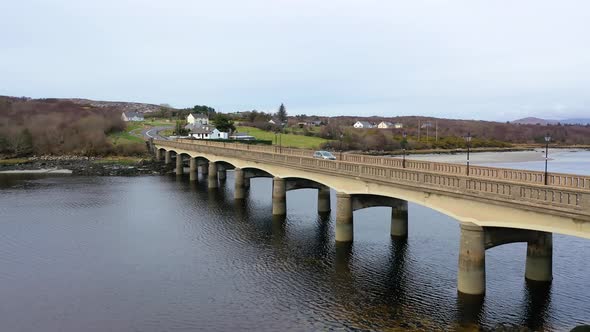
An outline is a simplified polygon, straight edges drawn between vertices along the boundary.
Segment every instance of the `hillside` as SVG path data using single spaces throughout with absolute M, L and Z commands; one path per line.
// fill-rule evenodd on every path
M 65 99 L 39 99 L 8 97 L 0 96 L 0 154 L 19 156 L 34 154 L 69 154 L 102 155 L 116 153 L 140 153 L 146 150 L 143 143 L 130 144 L 125 146 L 113 146 L 107 135 L 123 131 L 127 125 L 121 119 L 122 109 L 115 106 L 94 106 L 87 104 L 78 103 Z
M 331 125 L 350 127 L 357 120 L 369 121 L 377 124 L 381 121 L 400 122 L 404 124 L 404 129 L 382 129 L 386 131 L 393 131 L 399 134 L 404 131 L 413 136 L 420 134 L 421 137 L 434 137 L 438 134 L 439 138 L 451 136 L 464 137 L 469 131 L 473 137 L 519 144 L 524 143 L 543 143 L 545 134 L 549 133 L 552 137 L 552 142 L 563 144 L 590 144 L 590 126 L 572 125 L 558 125 L 542 126 L 534 124 L 519 124 L 488 121 L 453 119 L 444 119 L 429 117 L 411 116 L 391 117 L 387 118 L 379 117 L 355 117 L 342 116 L 329 119 Z M 431 123 L 430 127 L 418 130 L 418 126 L 422 127 L 427 123 Z
M 556 125 L 560 124 L 565 125 L 565 124 L 572 125 L 585 125 L 590 124 L 590 118 L 575 118 L 559 120 L 552 120 L 544 119 L 533 117 L 529 117 L 525 118 L 519 119 L 510 122 L 516 124 L 526 124 L 537 125 L 537 124 L 545 126 L 548 125 Z
M 149 113 L 159 111 L 163 106 L 153 104 L 130 102 L 101 101 L 92 100 L 88 99 L 83 99 L 71 98 L 69 99 L 63 99 L 72 102 L 79 105 L 89 105 L 93 107 L 104 108 L 113 108 L 123 112 L 131 111 L 129 112 Z

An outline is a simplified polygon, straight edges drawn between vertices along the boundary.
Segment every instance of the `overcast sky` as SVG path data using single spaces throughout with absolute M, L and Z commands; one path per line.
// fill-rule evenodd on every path
M 590 1 L 496 0 L 434 1 L 306 0 L 101 0 L 2 0 L 0 4 L 0 95 L 40 97 L 79 97 L 91 99 L 167 103 L 180 108 L 204 103 L 224 112 L 255 109 L 274 112 L 282 101 L 290 114 L 351 115 L 416 115 L 505 121 L 527 116 L 551 118 L 590 117 Z

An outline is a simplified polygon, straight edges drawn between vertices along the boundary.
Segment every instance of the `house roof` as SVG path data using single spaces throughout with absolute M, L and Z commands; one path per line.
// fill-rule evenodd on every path
M 373 125 L 369 122 L 365 121 L 357 121 L 357 123 L 359 123 L 364 127 L 370 127 Z
M 394 125 L 393 124 L 393 123 L 387 121 L 383 121 L 379 124 L 384 124 L 390 126 Z
M 196 114 L 191 113 L 188 115 L 192 115 L 195 118 L 201 118 L 208 119 L 208 115 L 200 113 L 194 113 Z
M 126 111 L 128 112 L 123 112 L 124 115 L 128 118 L 139 117 L 143 117 L 143 114 L 138 112 Z

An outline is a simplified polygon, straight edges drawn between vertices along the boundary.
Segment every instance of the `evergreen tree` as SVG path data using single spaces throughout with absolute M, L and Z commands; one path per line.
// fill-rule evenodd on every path
M 285 107 L 283 103 L 280 106 L 278 111 L 276 115 L 279 120 L 281 123 L 281 124 L 286 122 L 287 120 L 287 112 Z

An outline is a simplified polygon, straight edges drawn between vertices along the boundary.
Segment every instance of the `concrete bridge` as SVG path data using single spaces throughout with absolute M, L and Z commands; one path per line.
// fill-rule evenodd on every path
M 347 154 L 335 161 L 312 158 L 312 151 L 255 145 L 192 140 L 162 141 L 153 141 L 157 159 L 171 164 L 175 158 L 177 175 L 183 173 L 185 162 L 189 164 L 190 181 L 196 180 L 198 168 L 208 177 L 209 188 L 217 188 L 220 181 L 225 179 L 227 170 L 235 171 L 235 199 L 244 199 L 251 178 L 268 177 L 273 179 L 272 215 L 286 215 L 286 192 L 302 188 L 318 189 L 318 213 L 330 213 L 330 187 L 337 192 L 335 239 L 340 242 L 353 242 L 353 211 L 374 206 L 391 206 L 391 237 L 402 240 L 408 236 L 408 202 L 417 203 L 453 217 L 460 223 L 461 238 L 458 269 L 458 292 L 466 294 L 481 295 L 485 294 L 485 250 L 500 245 L 518 242 L 527 242 L 525 279 L 540 282 L 550 282 L 552 278 L 552 232 L 590 239 L 590 177 L 565 174 L 549 173 L 546 186 L 544 172 L 472 166 L 468 177 L 464 165 L 407 160 L 404 166 L 400 159 Z

